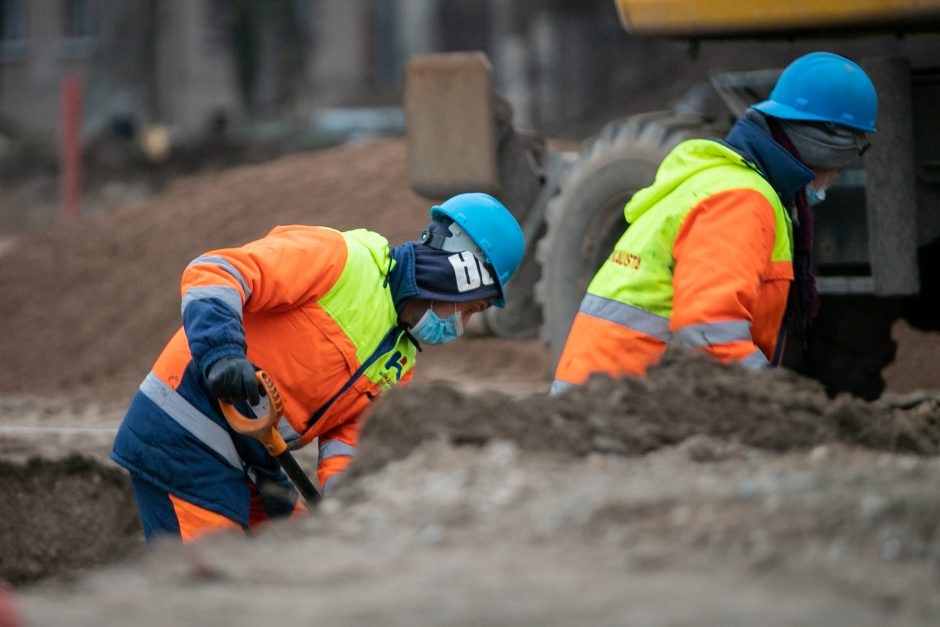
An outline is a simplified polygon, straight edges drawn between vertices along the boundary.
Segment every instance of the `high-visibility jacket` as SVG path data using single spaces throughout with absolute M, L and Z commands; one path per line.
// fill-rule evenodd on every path
M 181 286 L 183 327 L 172 338 L 137 391 L 116 438 L 111 457 L 129 471 L 183 499 L 247 525 L 249 498 L 246 476 L 259 487 L 263 498 L 266 481 L 288 485 L 276 462 L 257 441 L 231 431 L 205 383 L 206 368 L 223 356 L 242 355 L 272 375 L 286 407 L 277 428 L 292 450 L 319 438 L 319 480 L 328 490 L 331 478 L 346 467 L 357 446 L 361 413 L 383 389 L 410 379 L 416 348 L 399 325 L 392 290 L 386 277 L 394 263 L 387 240 L 367 230 L 341 232 L 324 227 L 290 226 L 276 228 L 263 238 L 241 247 L 209 252 L 191 262 L 184 272 Z M 291 512 L 294 503 L 271 503 L 274 516 Z M 241 405 L 243 413 L 265 411 Z
M 792 263 L 793 241 L 791 219 L 774 184 L 747 152 L 714 140 L 689 140 L 678 145 L 662 162 L 653 185 L 637 192 L 624 209 L 628 228 L 590 284 L 573 324 L 556 370 L 553 394 L 583 382 L 592 372 L 640 376 L 663 355 L 669 345 L 704 350 L 723 362 L 734 362 L 756 367 L 779 363 L 782 346 L 782 327 L 793 270 Z M 748 149 L 757 146 L 763 165 L 775 159 L 774 170 L 786 172 L 790 188 L 802 186 L 812 178 L 812 172 L 795 160 L 768 136 L 746 125 L 737 132 L 747 136 Z

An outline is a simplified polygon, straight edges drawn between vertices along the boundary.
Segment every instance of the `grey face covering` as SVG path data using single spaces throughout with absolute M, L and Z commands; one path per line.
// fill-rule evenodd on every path
M 788 120 L 778 120 L 795 146 L 803 162 L 808 166 L 819 169 L 844 169 L 856 161 L 867 149 L 869 145 L 864 132 L 828 123 Z
M 843 169 L 851 165 L 870 145 L 864 132 L 828 123 L 791 120 L 776 118 L 798 151 L 801 161 L 808 166 L 819 169 Z M 768 126 L 763 114 L 749 107 L 746 113 L 746 118 L 769 132 Z

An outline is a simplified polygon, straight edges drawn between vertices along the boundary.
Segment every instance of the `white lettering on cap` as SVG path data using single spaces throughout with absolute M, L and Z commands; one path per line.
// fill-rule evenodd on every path
M 479 263 L 479 259 L 477 259 L 479 268 L 481 274 L 483 286 L 488 286 L 493 285 L 495 281 L 485 265 Z
M 487 286 L 492 285 L 494 281 L 492 277 L 485 267 L 480 264 L 475 255 L 468 251 L 464 251 L 447 257 L 453 267 L 458 291 L 462 293 L 477 289 L 483 285 Z

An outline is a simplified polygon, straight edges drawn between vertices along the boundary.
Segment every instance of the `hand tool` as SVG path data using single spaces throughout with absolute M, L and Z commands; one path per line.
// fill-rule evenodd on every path
M 284 403 L 272 379 L 266 372 L 258 370 L 256 376 L 268 398 L 268 412 L 266 416 L 255 418 L 250 418 L 243 415 L 231 404 L 220 399 L 219 403 L 223 413 L 230 426 L 237 432 L 255 439 L 262 443 L 268 453 L 277 459 L 281 467 L 307 503 L 313 506 L 321 497 L 320 493 L 300 467 L 288 449 L 286 444 L 276 427 L 284 409 Z

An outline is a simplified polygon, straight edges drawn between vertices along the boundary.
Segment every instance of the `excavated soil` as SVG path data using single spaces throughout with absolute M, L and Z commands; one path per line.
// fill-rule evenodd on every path
M 430 383 L 393 391 L 375 408 L 361 434 L 365 452 L 358 460 L 350 476 L 373 473 L 388 461 L 403 457 L 425 440 L 442 438 L 454 444 L 480 444 L 507 438 L 526 450 L 576 456 L 599 453 L 638 456 L 700 436 L 732 445 L 741 445 L 779 452 L 835 444 L 841 444 L 891 452 L 931 456 L 940 454 L 940 409 L 933 400 L 916 404 L 917 411 L 898 411 L 884 404 L 867 403 L 847 395 L 830 400 L 820 384 L 787 371 L 742 372 L 739 368 L 719 365 L 699 356 L 669 356 L 644 379 L 593 377 L 586 385 L 556 398 L 536 396 L 519 403 L 500 393 L 470 396 Z M 713 454 L 703 447 L 703 460 Z
M 35 624 L 160 625 L 171 623 L 253 624 L 275 613 L 284 624 L 395 625 L 536 625 L 685 624 L 712 625 L 932 625 L 940 608 L 940 457 L 940 396 L 871 404 L 846 397 L 829 400 L 816 383 L 785 373 L 755 373 L 684 357 L 663 363 L 643 382 L 594 379 L 582 389 L 559 398 L 462 391 L 445 382 L 423 383 L 385 395 L 369 416 L 355 464 L 335 493 L 306 518 L 274 525 L 251 540 L 223 534 L 187 549 L 165 544 L 139 558 L 74 579 L 21 589 L 18 601 Z M 131 528 L 110 530 L 132 546 Z
M 72 456 L 60 461 L 51 461 L 35 458 L 24 464 L 14 464 L 0 461 L 0 500 L 5 511 L 0 522 L 0 577 L 15 585 L 31 582 L 52 575 L 70 573 L 123 558 L 142 549 L 141 531 L 128 476 L 114 467 L 105 467 L 90 458 Z
M 869 624 L 898 619 L 900 624 L 926 624 L 940 605 L 940 493 L 934 488 L 940 465 L 940 396 L 920 395 L 869 403 L 846 396 L 830 400 L 817 383 L 787 372 L 751 372 L 689 356 L 669 358 L 643 381 L 594 378 L 583 388 L 557 398 L 462 390 L 447 381 L 425 382 L 387 394 L 368 416 L 356 462 L 333 496 L 305 520 L 274 526 L 251 542 L 228 537 L 183 552 L 168 545 L 145 557 L 84 576 L 93 565 L 137 556 L 142 547 L 128 482 L 119 471 L 81 457 L 0 466 L 5 478 L 3 500 L 12 506 L 0 536 L 0 575 L 19 586 L 51 574 L 70 574 L 73 579 L 22 590 L 20 601 L 39 624 L 72 624 L 74 595 L 90 596 L 100 605 L 79 613 L 80 623 L 120 624 L 134 616 L 135 625 L 163 624 L 165 598 L 174 598 L 172 615 L 211 619 L 204 600 L 213 596 L 254 616 L 262 610 L 238 598 L 244 586 L 257 586 L 276 599 L 286 581 L 319 581 L 330 593 L 315 594 L 286 614 L 288 624 L 302 624 L 325 606 L 338 624 L 406 624 L 427 612 L 444 620 L 460 607 L 461 624 L 498 624 L 498 617 L 521 612 L 524 624 L 609 623 L 608 619 L 634 614 L 602 585 L 603 611 L 595 616 L 578 602 L 549 602 L 518 609 L 513 591 L 535 596 L 565 585 L 596 585 L 599 572 L 623 582 L 661 577 L 690 598 L 651 616 L 683 616 L 715 591 L 708 586 L 739 586 L 751 571 L 754 608 L 790 612 L 764 597 L 777 585 L 811 598 L 785 625 L 830 615 L 829 625 Z M 374 588 L 360 612 L 340 612 L 328 595 L 348 596 L 363 578 Z M 414 597 L 413 584 L 442 576 L 449 601 L 436 605 Z M 747 611 L 721 606 L 701 624 L 746 624 Z M 374 599 L 403 593 L 415 608 L 380 611 Z M 483 576 L 494 563 L 517 574 L 525 585 L 500 572 L 504 594 Z M 401 578 L 403 551 L 423 554 L 408 564 Z M 474 599 L 496 603 L 485 610 L 469 606 Z M 314 566 L 327 557 L 340 571 Z M 89 408 L 79 403 L 70 413 L 76 417 Z M 544 581 L 533 573 L 559 571 Z
M 788 372 L 748 372 L 698 359 L 671 357 L 642 381 L 595 378 L 581 389 L 551 400 L 545 350 L 537 343 L 474 337 L 423 352 L 413 385 L 390 392 L 372 408 L 355 463 L 333 495 L 305 519 L 273 525 L 252 539 L 223 535 L 188 548 L 166 545 L 144 552 L 129 482 L 106 456 L 123 407 L 178 322 L 178 275 L 189 260 L 210 248 L 243 243 L 279 224 L 302 222 L 345 228 L 370 227 L 398 242 L 412 238 L 426 221 L 428 202 L 408 192 L 401 141 L 348 146 L 181 180 L 158 197 L 70 225 L 21 236 L 0 251 L 0 321 L 0 470 L 5 478 L 0 487 L 0 579 L 15 585 L 16 604 L 32 625 L 255 624 L 276 617 L 280 624 L 393 625 L 664 625 L 934 625 L 940 612 L 940 374 L 934 340 L 900 324 L 898 361 L 885 371 L 891 393 L 872 403 L 848 397 L 828 398 L 818 384 Z M 316 463 L 314 446 L 297 453 L 304 468 Z

